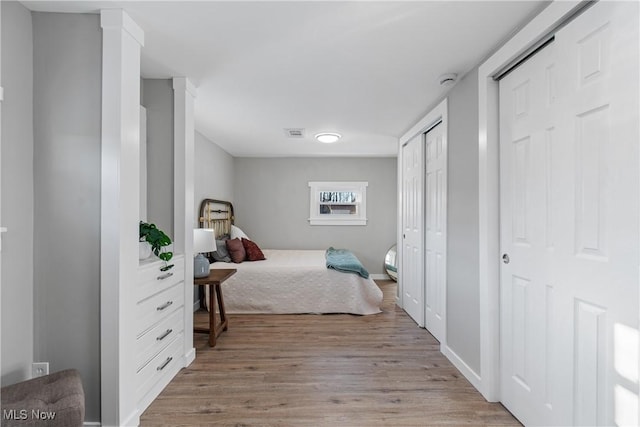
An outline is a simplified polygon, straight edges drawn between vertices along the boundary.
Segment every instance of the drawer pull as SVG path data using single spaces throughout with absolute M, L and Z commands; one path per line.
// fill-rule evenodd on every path
M 172 361 L 173 357 L 168 357 L 161 365 L 157 367 L 157 371 L 161 371 Z
M 158 312 L 159 311 L 163 311 L 164 310 L 173 304 L 173 301 L 168 301 L 162 305 L 157 307 Z
M 173 272 L 170 272 L 157 276 L 157 280 L 163 280 L 168 278 L 172 276 L 173 276 Z
M 171 329 L 167 329 L 165 332 L 156 338 L 158 340 L 156 341 L 161 341 L 165 338 L 172 333 L 173 330 Z

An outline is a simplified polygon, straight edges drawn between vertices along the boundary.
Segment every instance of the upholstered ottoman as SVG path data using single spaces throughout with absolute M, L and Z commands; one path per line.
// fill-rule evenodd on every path
M 85 409 L 84 391 L 79 373 L 75 370 L 71 369 L 32 379 L 4 387 L 0 390 L 1 396 L 2 416 L 0 424 L 4 427 L 69 427 L 82 426 L 84 421 Z

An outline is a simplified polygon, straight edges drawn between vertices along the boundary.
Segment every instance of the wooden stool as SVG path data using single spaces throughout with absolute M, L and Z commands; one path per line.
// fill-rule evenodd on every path
M 204 328 L 194 327 L 194 332 L 199 333 L 209 333 L 209 346 L 213 348 L 216 344 L 216 338 L 224 331 L 228 330 L 228 321 L 226 315 L 221 287 L 223 282 L 236 273 L 237 269 L 211 269 L 208 277 L 202 278 L 194 278 L 194 286 L 209 286 L 209 328 Z M 215 304 L 216 298 L 218 303 L 220 314 L 220 323 L 216 326 Z

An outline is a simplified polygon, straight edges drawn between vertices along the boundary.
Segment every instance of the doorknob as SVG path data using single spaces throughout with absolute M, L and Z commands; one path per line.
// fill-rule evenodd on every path
M 502 259 L 504 264 L 509 264 L 510 260 L 509 255 L 505 253 L 504 255 L 503 253 Z

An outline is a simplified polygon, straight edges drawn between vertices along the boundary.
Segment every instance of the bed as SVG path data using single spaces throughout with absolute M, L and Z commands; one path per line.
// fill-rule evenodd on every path
M 324 249 L 318 250 L 282 250 L 262 249 L 265 260 L 236 263 L 218 261 L 212 263 L 210 268 L 235 268 L 238 272 L 222 284 L 226 313 L 262 314 L 343 313 L 362 315 L 379 313 L 382 300 L 382 291 L 372 279 L 363 277 L 355 273 L 347 273 L 327 268 Z M 214 229 L 217 239 L 234 238 L 239 233 L 246 238 L 249 238 L 233 224 L 234 218 L 233 205 L 228 202 L 211 199 L 206 199 L 201 202 L 200 213 L 200 227 Z

